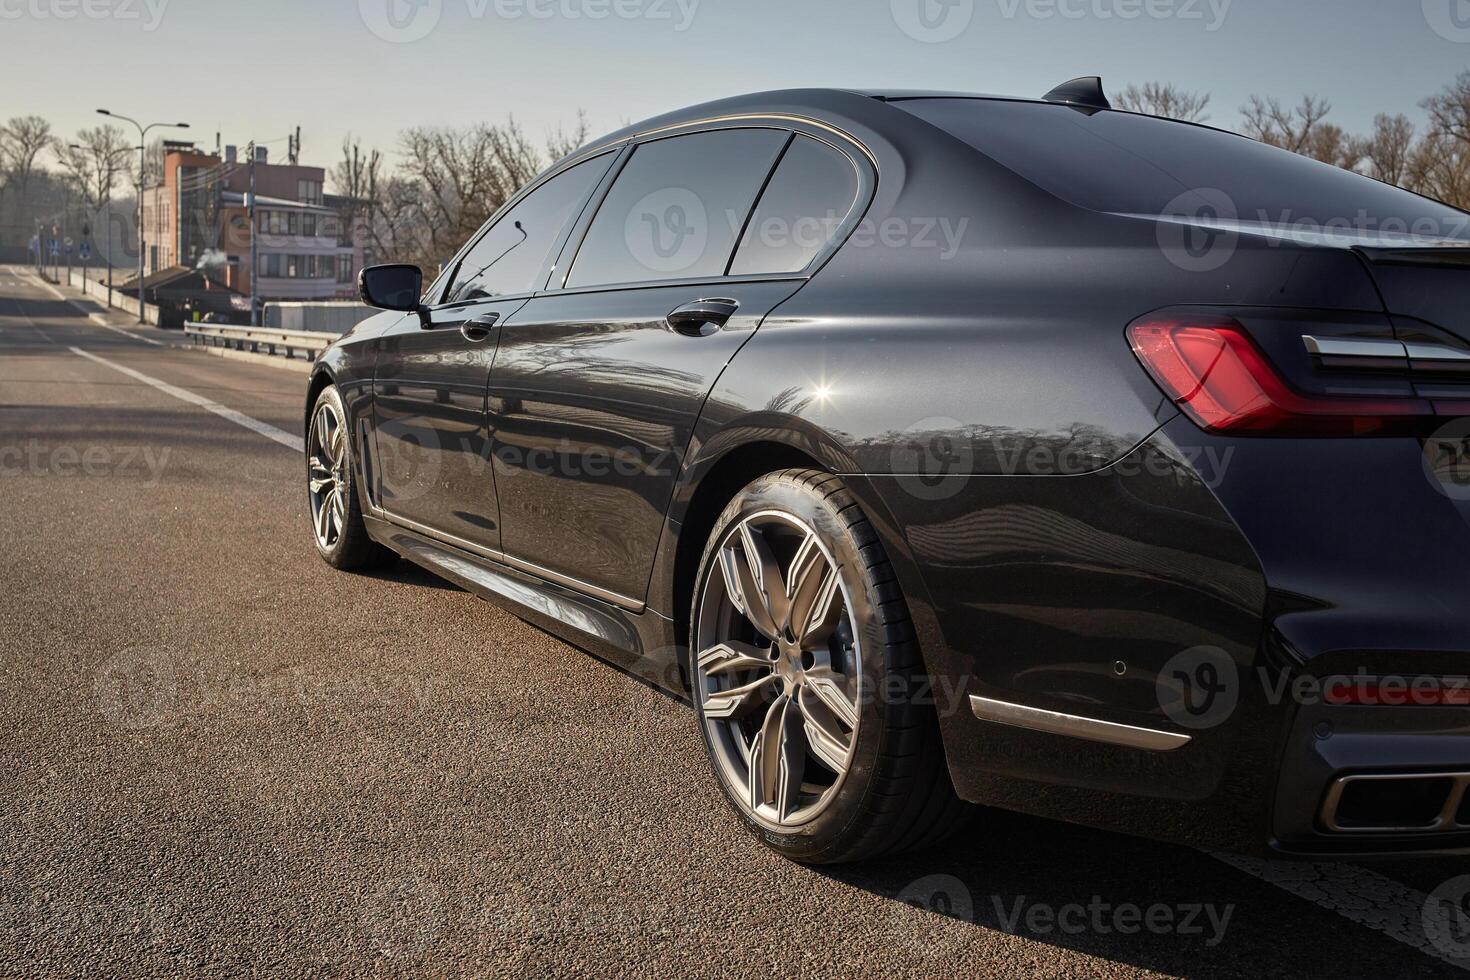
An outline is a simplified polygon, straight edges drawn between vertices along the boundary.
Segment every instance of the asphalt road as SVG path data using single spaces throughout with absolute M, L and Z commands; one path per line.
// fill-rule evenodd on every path
M 106 329 L 27 272 L 0 269 L 0 976 L 270 976 L 573 974 L 768 976 L 1463 976 L 1470 934 L 1424 926 L 1426 895 L 1470 866 L 1440 862 L 1364 867 L 1252 863 L 1005 814 L 986 814 L 967 838 L 940 851 L 855 868 L 812 870 L 782 861 L 746 837 L 714 788 L 689 710 L 577 650 L 405 564 L 371 578 L 333 572 L 312 550 L 299 451 L 199 406 L 201 398 L 292 434 L 299 432 L 304 374 L 169 347 L 178 334 L 123 325 L 133 336 Z

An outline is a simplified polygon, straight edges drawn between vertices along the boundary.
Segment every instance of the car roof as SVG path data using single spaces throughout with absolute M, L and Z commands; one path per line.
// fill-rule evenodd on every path
M 900 101 L 916 99 L 978 99 L 1000 101 L 1031 102 L 1041 102 L 1045 100 L 996 94 L 957 92 L 958 91 L 905 89 L 883 90 L 857 89 L 844 89 L 839 91 L 845 91 L 880 101 Z
M 881 129 L 883 113 L 894 111 L 884 104 L 923 99 L 950 99 L 1062 106 L 1066 103 L 1037 98 L 949 91 L 814 87 L 749 93 L 680 108 L 630 125 L 589 142 L 555 164 L 553 170 L 570 162 L 661 130 L 672 129 L 709 119 L 745 115 L 809 115 L 815 118 L 831 115 L 862 121 Z M 1150 116 L 1163 122 L 1214 130 L 1218 128 L 1207 124 Z M 1087 113 L 1112 112 L 1133 115 L 1141 114 L 1117 108 L 1105 109 L 1071 106 Z

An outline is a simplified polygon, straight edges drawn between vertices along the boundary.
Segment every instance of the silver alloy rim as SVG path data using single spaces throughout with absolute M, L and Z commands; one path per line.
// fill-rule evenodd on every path
M 696 618 L 695 679 L 707 736 L 718 767 L 749 815 L 772 829 L 787 830 L 813 820 L 831 803 L 849 772 L 858 730 L 861 657 L 847 593 L 830 553 L 810 525 L 782 511 L 764 511 L 740 520 L 722 538 L 704 584 Z
M 313 524 L 318 545 L 324 550 L 330 550 L 339 539 L 347 518 L 347 497 L 345 431 L 342 420 L 331 402 L 324 402 L 318 408 L 311 427 L 308 453 L 309 486 Z

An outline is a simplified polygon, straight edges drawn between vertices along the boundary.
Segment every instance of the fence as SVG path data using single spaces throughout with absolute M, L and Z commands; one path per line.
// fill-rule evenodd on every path
M 189 323 L 184 326 L 184 335 L 197 345 L 229 347 L 233 349 L 293 358 L 303 354 L 306 360 L 313 361 L 340 335 L 317 331 L 296 331 L 221 325 Z

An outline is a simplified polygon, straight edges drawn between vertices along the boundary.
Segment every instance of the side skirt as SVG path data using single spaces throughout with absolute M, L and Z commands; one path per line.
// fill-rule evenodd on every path
M 684 658 L 676 645 L 672 622 L 651 611 L 636 613 L 463 550 L 397 524 L 364 513 L 364 523 L 371 537 L 406 559 L 607 662 L 643 682 L 687 700 L 688 688 L 683 666 Z

